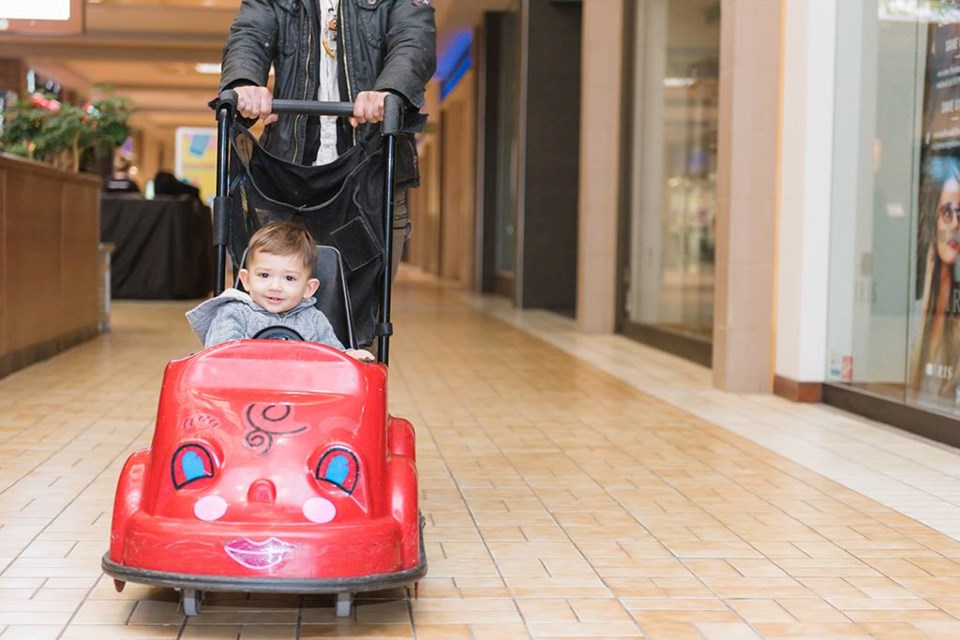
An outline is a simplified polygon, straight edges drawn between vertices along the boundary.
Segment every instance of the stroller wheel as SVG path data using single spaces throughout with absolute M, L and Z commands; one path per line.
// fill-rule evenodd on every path
M 183 589 L 181 596 L 182 607 L 184 615 L 190 617 L 198 615 L 201 607 L 202 595 L 202 591 L 191 589 Z
M 348 592 L 342 592 L 337 594 L 337 598 L 335 606 L 335 613 L 336 617 L 341 618 L 349 617 L 350 615 L 352 604 L 352 593 Z

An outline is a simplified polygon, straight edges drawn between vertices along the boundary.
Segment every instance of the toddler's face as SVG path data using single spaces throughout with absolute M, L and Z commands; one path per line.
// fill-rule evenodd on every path
M 301 300 L 311 297 L 319 286 L 319 280 L 311 277 L 311 273 L 300 261 L 299 257 L 295 255 L 282 256 L 258 251 L 248 258 L 248 267 L 240 271 L 240 280 L 255 302 L 268 311 L 275 313 L 282 313 L 293 309 Z

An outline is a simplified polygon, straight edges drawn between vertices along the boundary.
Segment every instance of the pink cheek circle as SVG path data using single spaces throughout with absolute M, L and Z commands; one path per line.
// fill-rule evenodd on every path
M 225 500 L 218 496 L 205 496 L 196 501 L 194 508 L 194 514 L 198 519 L 209 522 L 220 519 L 227 512 L 227 504 Z
M 305 517 L 309 520 L 316 523 L 323 524 L 332 521 L 336 515 L 336 508 L 334 504 L 325 498 L 317 497 L 308 500 L 304 503 L 302 511 Z

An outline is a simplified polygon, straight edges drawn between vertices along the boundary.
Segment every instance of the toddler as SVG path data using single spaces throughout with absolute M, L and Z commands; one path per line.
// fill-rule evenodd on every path
M 252 337 L 269 326 L 284 326 L 294 330 L 306 340 L 334 347 L 362 361 L 374 361 L 372 354 L 364 350 L 345 349 L 325 315 L 314 306 L 314 295 L 321 283 L 313 275 L 317 254 L 316 244 L 307 230 L 291 222 L 272 222 L 259 229 L 250 239 L 246 256 L 246 267 L 240 270 L 239 277 L 248 294 L 232 287 L 186 313 L 188 322 L 207 348 L 227 341 Z

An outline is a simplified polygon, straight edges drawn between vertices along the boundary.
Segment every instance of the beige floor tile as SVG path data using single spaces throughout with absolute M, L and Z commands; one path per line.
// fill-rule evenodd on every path
M 642 637 L 649 640 L 703 640 L 703 636 L 695 624 L 687 622 L 666 622 L 648 621 L 640 624 L 643 635 Z
M 800 623 L 814 623 L 838 624 L 850 622 L 849 618 L 831 604 L 832 600 L 808 599 L 783 599 L 776 602 Z
M 374 640 L 406 638 L 413 638 L 413 631 L 409 625 L 372 625 L 350 624 L 338 624 L 336 625 L 303 625 L 300 631 L 299 638 L 349 638 L 353 640 Z
M 6 626 L 1 637 L 5 640 L 55 640 L 60 637 L 64 627 L 61 625 L 41 625 L 14 625 Z
M 506 598 L 512 596 L 502 578 L 472 578 L 466 577 L 454 579 L 454 582 L 461 598 Z
M 530 635 L 534 638 L 616 638 L 642 637 L 639 628 L 633 621 L 628 622 L 614 622 L 600 623 L 592 622 L 562 623 L 558 622 L 544 623 L 529 623 Z
M 184 617 L 180 608 L 179 601 L 175 602 L 151 601 L 138 601 L 129 620 L 129 624 L 142 625 L 163 625 L 182 624 Z
M 875 640 L 930 640 L 933 636 L 926 634 L 912 624 L 906 623 L 879 623 L 877 624 L 865 624 L 861 625 L 864 631 L 868 633 Z
M 474 640 L 469 625 L 417 625 L 416 630 L 418 640 Z
M 764 599 L 732 599 L 725 602 L 746 622 L 751 624 L 762 623 L 792 623 L 798 620 L 786 609 L 774 600 Z
M 528 623 L 539 622 L 577 622 L 578 618 L 570 603 L 566 600 L 560 599 L 518 599 L 517 604 L 524 621 Z
M 242 625 L 221 625 L 213 627 L 206 625 L 193 625 L 189 621 L 183 630 L 180 640 L 236 640 L 242 636 L 244 628 Z
M 565 322 L 543 312 L 477 311 L 486 304 L 414 273 L 400 279 L 394 306 L 398 329 L 390 375 L 392 411 L 413 419 L 418 435 L 418 461 L 430 572 L 413 601 L 401 590 L 365 595 L 347 620 L 334 617 L 330 597 L 272 597 L 211 593 L 200 615 L 185 622 L 175 591 L 130 584 L 119 594 L 100 572 L 99 559 L 106 547 L 116 474 L 130 449 L 148 445 L 163 367 L 169 359 L 197 348 L 181 316 L 190 303 L 117 303 L 112 333 L 0 381 L 0 640 L 22 637 L 107 638 L 206 638 L 283 638 L 308 637 L 486 639 L 602 637 L 716 640 L 766 638 L 960 638 L 960 542 L 877 501 L 842 486 L 831 476 L 863 458 L 830 468 L 818 462 L 867 446 L 879 464 L 906 474 L 926 464 L 942 475 L 924 491 L 943 497 L 960 477 L 960 456 L 944 450 L 894 444 L 894 435 L 837 412 L 781 402 L 768 396 L 739 396 L 711 390 L 704 370 L 618 338 L 576 334 Z M 490 316 L 528 319 L 547 343 Z M 894 494 L 889 501 L 907 511 L 903 501 Z M 784 450 L 776 436 L 796 446 Z M 919 474 L 908 481 L 925 487 Z
M 473 640 L 505 640 L 509 638 L 511 640 L 524 640 L 531 637 L 528 632 L 525 626 L 520 624 L 473 624 L 468 626 L 472 634 Z
M 824 625 L 808 624 L 782 625 L 765 625 L 756 625 L 756 630 L 762 637 L 774 639 L 787 638 L 794 640 L 873 640 L 872 636 L 860 626 L 849 624 Z
M 90 640 L 94 637 L 98 640 L 173 640 L 179 638 L 181 630 L 181 625 L 119 625 L 115 626 L 103 625 L 93 625 L 85 626 L 79 625 L 70 627 L 59 637 L 63 640 Z
M 90 600 L 82 604 L 71 621 L 71 625 L 125 625 L 130 619 L 136 604 L 135 602 L 125 601 L 98 601 Z
M 696 626 L 703 636 L 705 640 L 760 640 L 760 636 L 747 624 L 739 623 L 697 623 Z
M 938 640 L 952 640 L 956 638 L 960 638 L 960 621 L 955 620 L 917 621 L 910 622 L 911 624 L 929 637 Z

